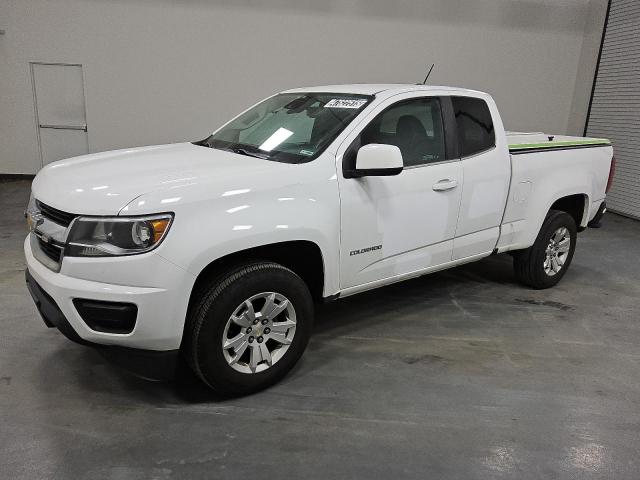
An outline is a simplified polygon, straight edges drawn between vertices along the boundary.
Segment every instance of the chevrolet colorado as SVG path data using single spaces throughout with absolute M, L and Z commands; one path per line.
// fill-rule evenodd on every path
M 180 353 L 203 383 L 225 394 L 243 394 L 266 387 L 284 376 L 302 355 L 311 334 L 315 300 L 335 299 L 500 253 L 512 252 L 516 278 L 535 289 L 555 286 L 570 266 L 579 231 L 602 216 L 615 165 L 609 140 L 505 132 L 496 104 L 488 94 L 464 89 L 416 85 L 342 85 L 289 90 L 270 97 L 240 114 L 202 141 L 91 154 L 50 164 L 36 175 L 26 216 L 31 230 L 24 244 L 27 285 L 45 322 L 74 341 L 99 347 L 149 377 L 170 376 Z

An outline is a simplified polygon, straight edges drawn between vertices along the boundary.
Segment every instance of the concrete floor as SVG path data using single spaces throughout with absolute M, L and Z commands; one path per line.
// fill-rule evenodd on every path
M 610 214 L 603 229 L 582 233 L 572 267 L 559 286 L 549 291 L 532 291 L 513 282 L 510 256 L 501 256 L 336 302 L 320 308 L 315 334 L 300 365 L 280 384 L 255 396 L 231 400 L 216 399 L 189 376 L 174 383 L 151 383 L 134 378 L 106 363 L 95 351 L 72 343 L 43 325 L 24 286 L 22 246 L 25 229 L 22 213 L 28 198 L 29 182 L 0 182 L 0 476 L 9 479 L 62 478 L 112 479 L 223 478 L 404 478 L 471 479 L 640 478 L 640 303 L 640 223 Z

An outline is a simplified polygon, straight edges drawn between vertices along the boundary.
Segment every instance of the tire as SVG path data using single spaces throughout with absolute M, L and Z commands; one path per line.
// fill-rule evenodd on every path
M 292 271 L 279 264 L 268 262 L 260 262 L 238 267 L 213 281 L 198 292 L 198 297 L 188 315 L 184 334 L 183 353 L 187 362 L 198 377 L 213 390 L 222 395 L 245 395 L 265 388 L 277 382 L 289 372 L 302 355 L 307 345 L 312 330 L 314 311 L 312 298 L 306 283 Z M 232 346 L 223 347 L 223 341 Z
M 570 266 L 575 250 L 577 238 L 577 229 L 575 221 L 570 215 L 563 211 L 551 210 L 547 216 L 533 245 L 529 248 L 514 255 L 514 268 L 517 279 L 524 284 L 537 289 L 545 289 L 555 286 L 562 278 Z M 566 237 L 570 240 L 567 251 L 565 241 Z M 548 248 L 551 256 L 547 258 Z M 559 235 L 566 232 L 564 237 Z M 557 243 L 558 239 L 563 241 Z M 555 264 L 553 259 L 555 253 Z

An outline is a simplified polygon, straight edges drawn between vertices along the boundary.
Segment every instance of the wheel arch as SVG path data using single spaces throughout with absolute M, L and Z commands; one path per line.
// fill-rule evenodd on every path
M 589 198 L 587 194 L 581 193 L 563 196 L 557 199 L 552 203 L 547 211 L 547 215 L 550 210 L 558 210 L 568 213 L 575 220 L 577 228 L 585 227 L 588 221 L 589 209 Z
M 292 240 L 256 246 L 235 251 L 213 260 L 204 267 L 197 276 L 190 295 L 189 304 L 190 309 L 202 288 L 214 279 L 223 275 L 237 265 L 260 261 L 271 261 L 287 267 L 303 279 L 307 285 L 315 301 L 320 301 L 323 297 L 325 278 L 325 263 L 321 248 L 314 242 L 307 240 Z
M 551 210 L 558 210 L 566 212 L 574 218 L 579 232 L 586 227 L 589 218 L 590 208 L 590 196 L 582 189 L 571 189 L 559 192 L 554 195 L 549 195 L 542 199 L 544 191 L 539 189 L 536 196 L 532 198 L 532 202 L 520 202 L 512 201 L 507 208 L 516 206 L 519 210 L 516 216 L 511 212 L 512 219 L 503 224 L 498 247 L 499 252 L 523 250 L 533 245 L 548 215 Z

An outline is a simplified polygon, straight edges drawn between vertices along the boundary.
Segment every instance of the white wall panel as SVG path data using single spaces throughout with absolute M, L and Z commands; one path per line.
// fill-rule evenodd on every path
M 603 18 L 596 9 L 607 0 L 326 0 L 277 0 L 266 2 L 246 0 L 0 0 L 0 27 L 7 32 L 0 37 L 0 173 L 35 173 L 39 167 L 32 89 L 29 76 L 29 62 L 82 63 L 84 74 L 89 150 L 93 152 L 122 147 L 200 139 L 235 113 L 268 94 L 294 86 L 359 82 L 419 82 L 432 62 L 437 63 L 429 83 L 470 87 L 493 93 L 509 129 L 567 133 L 583 128 L 591 85 L 600 36 L 594 25 L 602 26 Z M 584 111 L 572 107 L 584 104 Z

